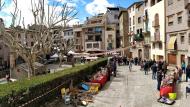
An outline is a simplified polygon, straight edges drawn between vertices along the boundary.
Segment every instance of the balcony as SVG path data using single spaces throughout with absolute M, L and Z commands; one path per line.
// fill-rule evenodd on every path
M 190 0 L 185 0 L 184 4 L 185 2 L 185 9 L 188 9 L 190 5 Z
M 134 41 L 143 41 L 144 39 L 144 38 L 143 34 L 137 34 L 135 35 L 134 36 Z
M 160 37 L 160 32 L 155 32 L 154 34 L 154 38 L 151 40 L 154 42 L 161 42 Z
M 88 51 L 92 51 L 95 50 L 93 51 L 97 50 L 101 50 L 101 42 L 99 41 L 95 42 L 97 41 L 92 41 L 94 42 L 85 42 L 85 50 Z
M 101 34 L 103 32 L 101 31 L 86 31 L 85 34 Z
M 159 21 L 152 21 L 152 27 L 159 27 L 160 25 L 159 26 Z

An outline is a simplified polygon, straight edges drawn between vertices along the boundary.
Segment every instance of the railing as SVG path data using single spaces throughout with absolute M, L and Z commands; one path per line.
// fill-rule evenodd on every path
M 97 50 L 101 50 L 101 42 L 99 41 L 96 42 L 96 41 L 91 42 L 93 41 L 89 42 L 85 42 L 85 49 L 87 50 L 91 50 L 96 49 Z M 86 46 L 89 45 L 90 43 L 91 47 Z
M 190 0 L 185 0 L 184 4 L 185 2 L 185 9 L 187 9 L 187 8 L 190 4 Z
M 103 32 L 101 31 L 87 31 L 84 33 L 89 34 L 99 34 Z
M 160 32 L 155 32 L 154 35 L 154 41 L 160 41 Z

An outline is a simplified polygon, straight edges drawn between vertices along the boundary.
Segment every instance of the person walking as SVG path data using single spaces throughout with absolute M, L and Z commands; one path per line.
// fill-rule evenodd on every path
M 131 73 L 132 69 L 132 60 L 129 60 L 129 70 Z
M 112 62 L 113 69 L 114 75 L 115 78 L 116 76 L 117 66 L 115 58 Z
M 186 72 L 186 66 L 185 61 L 182 61 L 181 68 L 184 74 L 185 72 L 186 74 L 185 70 Z
M 160 91 L 161 84 L 162 80 L 162 76 L 163 78 L 162 73 L 160 69 L 157 73 L 157 90 Z
M 190 80 L 190 65 L 189 63 L 186 69 L 186 81 L 187 83 L 189 78 Z
M 112 71 L 111 68 L 110 64 L 108 64 L 107 67 L 108 79 L 109 82 L 110 80 Z
M 147 62 L 149 61 L 145 62 L 144 69 L 145 75 L 149 75 L 148 74 L 149 62 Z
M 151 68 L 152 70 L 152 79 L 156 79 L 157 68 L 156 63 L 154 63 Z
M 162 65 L 163 77 L 164 79 L 167 73 L 167 64 L 165 60 Z

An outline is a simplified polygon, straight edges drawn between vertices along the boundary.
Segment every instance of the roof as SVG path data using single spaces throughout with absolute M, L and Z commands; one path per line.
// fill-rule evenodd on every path
M 137 4 L 140 4 L 145 2 L 143 1 L 138 1 L 140 2 L 135 2 L 126 9 L 128 9 Z
M 123 9 L 127 9 L 126 8 L 118 6 L 116 7 L 107 7 L 108 10 L 114 10 L 119 11 Z

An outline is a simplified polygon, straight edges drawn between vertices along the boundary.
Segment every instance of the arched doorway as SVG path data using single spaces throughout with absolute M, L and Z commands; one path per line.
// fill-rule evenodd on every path
M 138 52 L 138 57 L 142 59 L 142 49 L 139 49 Z

